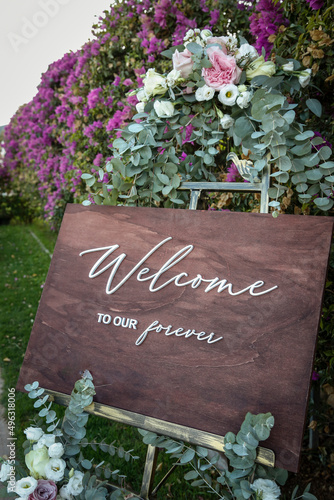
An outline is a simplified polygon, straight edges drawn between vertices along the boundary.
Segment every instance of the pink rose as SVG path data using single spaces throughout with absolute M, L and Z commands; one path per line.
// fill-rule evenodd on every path
M 56 500 L 57 494 L 57 487 L 55 483 L 53 481 L 49 480 L 39 479 L 41 480 L 38 480 L 37 486 L 34 491 L 34 492 L 29 495 L 28 500 Z
M 173 60 L 173 69 L 174 69 L 181 72 L 181 78 L 186 78 L 190 75 L 191 71 L 192 73 L 193 61 L 191 57 L 192 56 L 191 52 L 187 49 L 186 49 L 182 52 L 177 51 L 179 50 L 175 50 L 172 60 Z
M 240 79 L 242 71 L 237 65 L 234 57 L 227 55 L 218 47 L 209 47 L 207 51 L 212 67 L 203 69 L 203 76 L 206 84 L 216 90 L 221 90 L 224 85 L 229 84 L 237 84 Z

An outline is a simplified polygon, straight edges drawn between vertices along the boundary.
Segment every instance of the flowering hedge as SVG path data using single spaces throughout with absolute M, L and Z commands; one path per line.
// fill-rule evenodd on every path
M 328 103 L 328 95 L 331 90 L 332 42 L 329 34 L 332 20 L 329 0 L 322 2 L 299 2 L 292 11 L 289 0 L 281 4 L 270 0 L 254 2 L 219 0 L 174 1 L 168 0 L 131 0 L 127 2 L 116 1 L 103 15 L 94 29 L 92 41 L 84 45 L 80 51 L 68 54 L 52 64 L 43 76 L 37 94 L 31 102 L 21 107 L 5 129 L 4 142 L 6 153 L 1 174 L 8 190 L 12 188 L 56 226 L 67 201 L 82 201 L 87 189 L 81 180 L 82 173 L 94 173 L 110 159 L 111 153 L 109 146 L 120 134 L 119 129 L 126 126 L 135 112 L 136 96 L 129 96 L 128 92 L 141 86 L 143 74 L 151 67 L 162 74 L 166 71 L 169 61 L 158 55 L 172 45 L 181 44 L 185 33 L 189 28 L 209 28 L 215 33 L 237 32 L 258 48 L 264 46 L 268 60 L 271 51 L 286 58 L 293 57 L 312 70 L 315 81 L 315 87 L 309 87 L 303 99 L 316 97 L 319 102 Z M 329 140 L 331 111 L 328 106 L 323 106 L 324 116 L 320 119 L 311 112 L 301 118 L 312 123 L 310 127 L 325 139 Z M 322 10 L 312 10 L 319 4 Z M 307 204 L 301 209 L 308 210 Z

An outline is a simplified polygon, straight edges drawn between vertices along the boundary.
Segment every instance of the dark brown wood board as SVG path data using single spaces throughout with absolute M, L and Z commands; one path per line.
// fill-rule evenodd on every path
M 66 210 L 18 382 L 18 389 L 38 379 L 40 386 L 69 395 L 74 383 L 86 368 L 92 373 L 96 387 L 96 402 L 223 436 L 229 431 L 238 431 L 246 413 L 272 413 L 276 421 L 271 436 L 263 445 L 275 451 L 277 465 L 292 471 L 298 470 L 316 340 L 334 221 L 328 217 L 280 215 L 276 220 L 270 214 L 260 214 L 124 207 L 69 205 Z

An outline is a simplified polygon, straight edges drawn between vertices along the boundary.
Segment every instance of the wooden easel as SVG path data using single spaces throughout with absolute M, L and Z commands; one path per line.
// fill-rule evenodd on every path
M 171 437 L 171 438 L 184 441 L 220 452 L 224 452 L 224 438 L 221 436 L 147 416 L 94 402 L 84 410 L 89 413 L 121 423 Z M 234 183 L 220 182 L 183 182 L 179 189 L 191 191 L 189 210 L 196 210 L 201 191 L 250 192 L 256 192 L 261 194 L 261 213 L 268 213 L 269 166 L 262 172 L 262 181 L 254 183 L 238 182 Z M 149 500 L 154 497 L 158 490 L 165 482 L 177 465 L 173 466 L 159 483 L 154 488 L 154 478 L 159 449 L 149 444 L 148 447 L 140 494 L 135 497 L 144 500 Z M 259 447 L 256 461 L 267 466 L 275 467 L 275 456 L 273 451 L 265 448 Z M 51 400 L 59 404 L 67 406 L 71 396 L 57 392 L 47 390 Z

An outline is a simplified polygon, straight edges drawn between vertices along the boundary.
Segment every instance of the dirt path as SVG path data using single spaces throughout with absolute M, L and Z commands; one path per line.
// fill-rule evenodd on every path
M 5 408 L 0 405 L 0 456 L 2 457 L 7 456 L 8 451 L 7 447 L 8 439 L 7 441 L 8 435 L 8 429 L 7 422 L 5 418 Z M 0 374 L 0 396 L 4 390 L 3 381 L 1 377 L 1 371 Z

